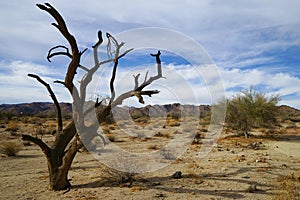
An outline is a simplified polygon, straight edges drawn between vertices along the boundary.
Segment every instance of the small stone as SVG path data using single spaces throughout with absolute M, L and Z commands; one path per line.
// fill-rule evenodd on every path
M 161 193 L 159 193 L 154 196 L 158 198 L 161 197 L 165 197 L 165 195 Z
M 257 190 L 258 192 L 257 185 L 255 184 L 251 184 L 246 191 L 252 193 L 256 192 Z
M 156 186 L 161 185 L 161 182 L 155 182 L 150 185 L 152 186 Z
M 176 171 L 172 176 L 172 178 L 177 179 L 181 179 L 182 177 L 182 172 L 180 171 Z
M 227 168 L 222 168 L 222 171 L 227 171 Z

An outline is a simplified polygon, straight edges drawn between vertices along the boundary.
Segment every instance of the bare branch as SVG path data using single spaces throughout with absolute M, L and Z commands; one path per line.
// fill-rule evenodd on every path
M 156 57 L 157 69 L 157 75 L 149 78 L 147 81 L 146 78 L 143 84 L 141 84 L 137 89 L 136 87 L 136 91 L 142 91 L 145 87 L 149 85 L 154 81 L 160 78 L 162 78 L 162 73 L 161 62 L 160 57 L 161 53 L 159 50 L 157 54 L 149 54 L 152 56 Z
M 110 83 L 111 98 L 110 101 L 112 102 L 114 100 L 115 96 L 114 82 L 116 75 L 117 68 L 118 64 L 118 59 L 115 59 L 114 64 L 114 65 L 111 78 Z
M 136 91 L 132 90 L 134 91 L 129 91 L 124 93 L 116 98 L 116 100 L 111 103 L 111 107 L 114 107 L 118 105 L 121 105 L 125 99 L 135 96 L 137 97 L 140 103 L 144 104 L 144 101 L 142 96 L 145 95 L 149 96 L 150 98 L 153 94 L 157 94 L 160 92 L 157 90 L 141 91 Z
M 138 81 L 140 74 L 132 77 L 134 77 L 135 87 L 134 85 L 134 90 L 126 92 L 120 95 L 117 99 L 112 102 L 110 102 L 111 107 L 122 104 L 123 100 L 124 100 L 133 96 L 136 96 L 138 99 L 140 103 L 144 104 L 143 95 L 146 95 L 151 97 L 154 94 L 156 94 L 160 92 L 158 90 L 154 90 L 142 91 L 145 87 L 149 85 L 154 81 L 162 77 L 161 63 L 160 58 L 161 53 L 159 50 L 157 54 L 149 54 L 156 57 L 157 69 L 158 72 L 156 76 L 150 77 L 147 81 L 148 71 L 146 74 L 144 82 L 139 86 Z
M 61 109 L 58 101 L 53 91 L 48 83 L 47 83 L 43 80 L 37 75 L 32 74 L 28 74 L 28 76 L 34 78 L 43 85 L 45 86 L 49 93 L 53 101 L 56 108 L 58 124 L 58 130 L 59 132 L 63 130 L 62 118 Z
M 147 71 L 145 76 L 144 83 L 147 81 L 149 71 Z
M 100 29 L 98 32 L 98 41 L 93 47 L 92 45 L 94 52 L 94 60 L 95 66 L 97 66 L 99 62 L 98 55 L 98 48 L 102 43 L 103 41 L 102 32 Z
M 65 87 L 65 82 L 57 80 L 55 81 L 54 82 L 54 83 L 58 83 L 64 85 Z
M 139 74 L 135 75 L 137 76 L 133 75 L 135 84 L 134 89 L 135 91 L 138 86 L 138 81 L 140 74 L 139 72 Z
M 52 48 L 48 51 L 47 59 L 50 63 L 51 62 L 50 58 L 51 58 L 58 55 L 64 55 L 70 57 L 68 58 L 72 58 L 72 56 L 69 52 L 69 49 L 66 47 L 62 45 L 57 45 L 59 46 L 56 46 Z M 65 52 L 61 51 L 52 53 L 52 51 L 56 50 L 57 49 L 59 48 L 62 48 L 66 50 Z
M 115 94 L 114 83 L 116 75 L 119 59 L 123 57 L 129 52 L 133 50 L 133 48 L 126 50 L 125 52 L 120 55 L 120 50 L 125 43 L 123 42 L 122 42 L 119 44 L 117 40 L 109 33 L 106 33 L 106 37 L 108 38 L 108 42 L 107 49 L 108 53 L 112 54 L 110 44 L 113 43 L 116 49 L 114 55 L 115 53 L 114 61 L 113 59 L 114 64 L 111 78 L 110 83 L 110 89 L 111 93 L 110 104 L 112 103 L 115 98 Z
M 41 139 L 33 137 L 32 136 L 23 134 L 22 136 L 22 140 L 33 142 L 35 144 L 39 146 L 46 156 L 47 158 L 51 157 L 51 150 Z
M 81 65 L 78 67 L 88 72 L 90 70 L 86 67 Z
M 49 13 L 56 21 L 56 23 L 52 23 L 52 25 L 56 27 L 58 29 L 68 42 L 71 48 L 72 52 L 72 60 L 69 64 L 67 73 L 65 77 L 65 85 L 68 89 L 71 94 L 72 94 L 74 85 L 73 82 L 74 77 L 76 73 L 76 71 L 79 65 L 81 56 L 83 52 L 79 52 L 77 43 L 73 35 L 70 34 L 68 29 L 64 20 L 57 10 L 48 3 L 43 4 L 45 5 L 39 4 L 37 4 L 37 7 Z M 61 52 L 60 55 L 62 54 Z
M 102 32 L 100 29 L 98 32 L 98 42 L 94 45 L 91 47 L 96 48 L 101 45 L 103 41 Z

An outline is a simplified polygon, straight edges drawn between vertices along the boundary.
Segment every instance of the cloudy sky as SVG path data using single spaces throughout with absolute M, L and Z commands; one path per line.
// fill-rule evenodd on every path
M 155 52 L 157 48 L 162 48 L 162 57 L 164 75 L 167 79 L 161 79 L 149 88 L 162 90 L 160 94 L 150 99 L 146 98 L 146 103 L 165 103 L 172 102 L 210 104 L 215 93 L 219 94 L 224 90 L 227 97 L 252 86 L 257 90 L 270 94 L 279 94 L 282 100 L 279 104 L 286 104 L 300 109 L 300 67 L 300 0 L 230 0 L 224 1 L 202 0 L 188 0 L 184 1 L 168 0 L 160 1 L 116 0 L 112 1 L 92 0 L 84 1 L 74 0 L 54 1 L 48 1 L 58 9 L 65 19 L 71 32 L 77 39 L 80 49 L 90 48 L 97 40 L 97 31 L 109 32 L 118 38 L 138 41 L 147 39 L 149 46 L 143 43 L 145 49 L 137 49 L 121 61 L 116 84 L 119 92 L 125 91 L 133 87 L 133 74 L 141 73 L 142 78 L 149 69 L 149 76 L 155 74 L 155 61 L 147 54 Z M 51 24 L 53 20 L 49 15 L 35 6 L 36 1 L 29 0 L 23 1 L 11 0 L 0 2 L 0 35 L 0 103 L 15 103 L 39 101 L 51 101 L 46 91 L 39 83 L 27 77 L 27 73 L 36 73 L 50 83 L 57 94 L 60 101 L 71 101 L 70 97 L 61 85 L 52 84 L 52 80 L 63 80 L 68 60 L 61 57 L 54 58 L 50 64 L 46 59 L 47 53 L 51 47 L 61 44 L 66 45 L 65 40 Z M 105 96 L 109 94 L 107 80 L 109 80 L 111 66 L 103 66 L 94 80 L 89 99 L 98 95 Z M 89 49 L 83 59 L 83 63 L 89 66 L 93 57 Z M 131 30 L 144 30 L 143 34 L 137 34 L 131 35 L 125 32 Z M 79 72 L 76 79 L 78 83 L 83 72 Z M 130 99 L 129 103 L 135 104 L 136 99 Z M 108 56 L 104 53 L 100 55 L 105 59 Z M 171 36 L 173 31 L 178 38 Z M 193 55 L 197 57 L 197 61 L 193 60 Z M 135 38 L 127 38 L 128 35 Z M 156 30 L 166 30 L 161 32 Z

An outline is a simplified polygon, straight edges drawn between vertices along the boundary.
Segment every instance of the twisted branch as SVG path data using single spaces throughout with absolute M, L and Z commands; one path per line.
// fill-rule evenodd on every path
M 52 23 L 52 25 L 56 27 L 58 29 L 68 42 L 70 46 L 72 51 L 71 61 L 69 64 L 66 76 L 65 77 L 65 85 L 68 89 L 71 94 L 73 93 L 73 86 L 74 88 L 73 80 L 77 69 L 80 64 L 80 60 L 81 56 L 85 50 L 83 52 L 79 52 L 77 43 L 73 35 L 71 35 L 68 29 L 64 20 L 57 10 L 48 3 L 43 4 L 45 5 L 39 4 L 37 4 L 37 7 L 49 13 L 56 21 L 56 23 Z M 68 53 L 58 52 L 54 55 L 59 55 L 66 54 L 67 56 L 71 56 Z
M 50 63 L 52 61 L 49 59 L 55 56 L 62 55 L 68 56 L 66 57 L 72 58 L 72 56 L 69 52 L 69 49 L 66 47 L 62 45 L 57 45 L 59 46 L 56 46 L 52 48 L 48 51 L 47 59 Z M 52 51 L 56 50 L 57 49 L 59 48 L 62 48 L 66 50 L 65 52 L 61 51 L 52 53 Z

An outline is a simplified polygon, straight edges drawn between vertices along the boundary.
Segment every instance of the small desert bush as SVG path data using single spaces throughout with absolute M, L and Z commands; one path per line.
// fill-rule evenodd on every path
M 138 167 L 136 164 L 136 162 L 122 154 L 121 155 L 117 155 L 117 159 L 112 161 L 112 167 L 104 166 L 101 167 L 101 177 L 107 182 L 111 184 L 117 184 L 121 187 L 127 186 L 130 187 L 132 186 L 134 179 L 135 181 L 135 176 L 137 175 L 136 170 L 137 172 Z M 121 171 L 117 169 L 122 169 L 122 171 Z
M 277 188 L 280 192 L 276 195 L 274 199 L 279 200 L 283 199 L 288 200 L 300 199 L 300 176 L 293 173 L 286 176 L 280 177 L 277 180 Z
M 0 151 L 1 153 L 6 155 L 9 156 L 16 156 L 17 154 L 21 149 L 20 145 L 15 142 L 9 141 L 5 141 L 1 143 L 0 147 Z
M 6 127 L 5 131 L 16 132 L 19 130 L 19 126 L 17 122 L 15 121 L 9 121 Z
M 153 135 L 156 137 L 162 137 L 164 135 L 159 131 Z
M 158 137 L 171 138 L 171 136 L 169 132 L 164 131 L 162 132 L 160 131 L 154 134 L 155 137 Z
M 176 121 L 172 119 L 170 121 L 170 119 L 167 121 L 167 125 L 172 127 L 173 126 L 180 126 L 180 122 L 178 121 Z

